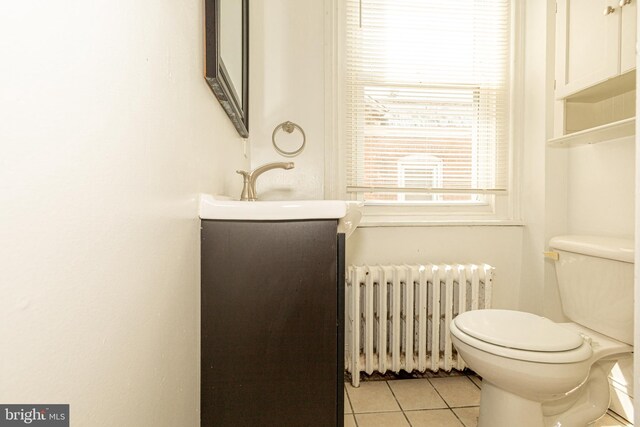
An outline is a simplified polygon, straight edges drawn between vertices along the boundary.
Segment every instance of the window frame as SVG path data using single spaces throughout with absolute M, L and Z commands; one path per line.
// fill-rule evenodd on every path
M 522 135 L 520 130 L 522 126 L 523 61 L 522 54 L 523 34 L 522 25 L 524 8 L 521 4 L 521 0 L 511 0 L 511 12 L 509 78 L 509 93 L 510 113 L 508 119 L 508 146 L 509 151 L 508 172 L 508 191 L 487 195 L 487 203 L 476 203 L 463 205 L 454 203 L 446 203 L 399 205 L 365 204 L 361 226 L 444 225 L 520 225 L 520 159 Z M 325 198 L 330 199 L 358 200 L 357 194 L 347 192 L 346 171 L 346 64 L 344 47 L 346 42 L 346 5 L 341 0 L 325 0 L 325 171 L 324 176 Z

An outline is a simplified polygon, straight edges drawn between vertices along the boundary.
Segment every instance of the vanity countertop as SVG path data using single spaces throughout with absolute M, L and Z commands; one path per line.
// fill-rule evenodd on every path
M 201 219 L 206 220 L 272 221 L 285 220 L 330 219 L 339 219 L 339 232 L 343 232 L 348 235 L 355 229 L 361 219 L 363 203 L 356 201 L 330 200 L 307 200 L 295 201 L 291 200 L 275 201 L 239 201 L 223 196 L 214 196 L 203 193 L 200 198 L 199 214 Z

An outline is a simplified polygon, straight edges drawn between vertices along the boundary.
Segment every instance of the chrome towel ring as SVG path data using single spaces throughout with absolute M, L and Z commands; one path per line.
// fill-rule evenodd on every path
M 292 157 L 296 156 L 302 152 L 305 147 L 306 143 L 306 135 L 303 129 L 297 124 L 290 121 L 287 121 L 277 125 L 272 134 L 272 139 L 273 145 L 276 151 L 282 155 L 286 157 Z M 290 151 L 286 151 L 279 147 L 276 141 L 276 133 L 281 129 L 290 134 L 296 129 L 298 129 L 302 136 L 302 142 L 300 146 L 296 150 Z

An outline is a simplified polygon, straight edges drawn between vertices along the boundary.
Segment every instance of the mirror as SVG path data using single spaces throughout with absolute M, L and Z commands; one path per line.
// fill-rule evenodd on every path
M 248 137 L 248 0 L 205 0 L 205 78 L 212 90 L 241 136 Z

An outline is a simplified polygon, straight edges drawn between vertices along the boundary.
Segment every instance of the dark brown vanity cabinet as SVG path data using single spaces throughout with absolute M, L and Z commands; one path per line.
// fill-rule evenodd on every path
M 247 221 L 203 220 L 201 234 L 201 427 L 244 426 L 310 426 L 326 427 L 343 425 L 344 313 L 344 234 L 337 234 L 337 220 L 271 221 Z

